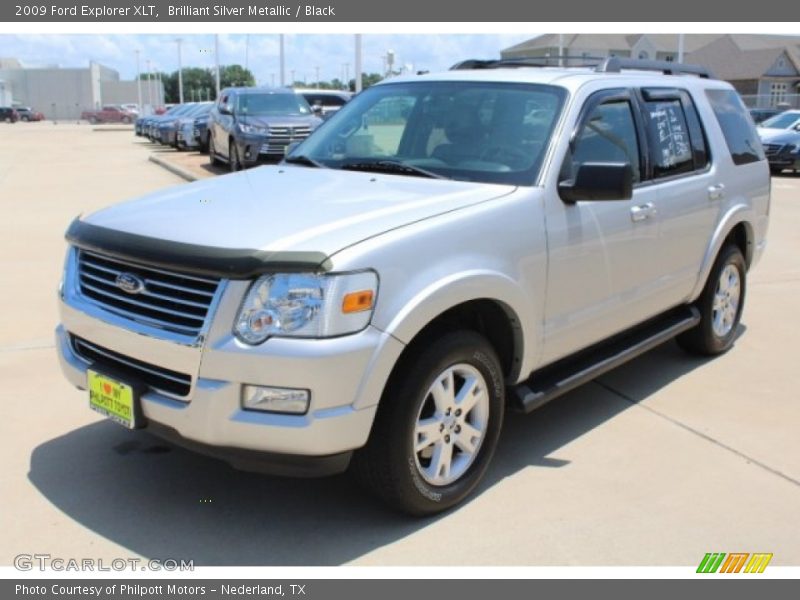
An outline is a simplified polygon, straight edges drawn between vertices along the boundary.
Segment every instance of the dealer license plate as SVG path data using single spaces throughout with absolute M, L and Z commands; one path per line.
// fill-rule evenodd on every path
M 129 385 L 89 369 L 87 373 L 90 402 L 90 408 L 100 413 L 114 421 L 128 428 L 135 429 L 134 395 L 132 387 Z

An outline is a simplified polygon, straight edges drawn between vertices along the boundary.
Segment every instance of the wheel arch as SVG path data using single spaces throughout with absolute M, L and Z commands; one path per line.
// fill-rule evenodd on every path
M 713 266 L 714 262 L 720 251 L 727 243 L 734 243 L 741 251 L 748 269 L 752 263 L 755 249 L 755 233 L 753 225 L 753 208 L 747 205 L 741 204 L 731 208 L 720 221 L 713 235 L 705 253 L 697 281 L 690 297 L 690 301 L 695 301 L 701 294 Z

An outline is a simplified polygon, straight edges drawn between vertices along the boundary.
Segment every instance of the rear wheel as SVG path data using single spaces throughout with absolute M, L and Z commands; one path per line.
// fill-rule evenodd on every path
M 504 386 L 500 362 L 488 341 L 478 334 L 468 330 L 448 334 L 428 345 L 415 357 L 400 364 L 388 383 L 367 445 L 354 455 L 353 469 L 356 476 L 367 489 L 392 506 L 409 514 L 421 516 L 443 511 L 459 503 L 472 492 L 485 473 L 498 441 L 504 413 Z
M 744 303 L 746 287 L 746 264 L 740 249 L 736 245 L 728 244 L 722 248 L 717 258 L 701 295 L 696 304 L 701 314 L 701 321 L 696 327 L 679 335 L 676 340 L 681 347 L 691 353 L 708 356 L 720 354 L 730 349 L 734 343 Z

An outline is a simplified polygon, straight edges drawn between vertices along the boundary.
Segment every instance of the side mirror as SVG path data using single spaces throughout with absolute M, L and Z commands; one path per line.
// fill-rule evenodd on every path
M 311 110 L 314 114 L 319 115 L 323 112 L 323 108 L 320 104 L 315 104 L 311 106 Z
M 572 179 L 561 181 L 558 186 L 559 195 L 564 202 L 573 203 L 583 200 L 600 201 L 627 200 L 632 197 L 633 175 L 630 163 L 583 163 L 578 166 L 576 176 Z
M 220 105 L 219 110 L 220 114 L 228 115 L 232 115 L 233 113 L 232 107 L 228 104 L 222 104 L 224 105 Z
M 800 123 L 796 123 L 798 124 L 795 124 L 794 129 L 796 131 L 800 131 Z

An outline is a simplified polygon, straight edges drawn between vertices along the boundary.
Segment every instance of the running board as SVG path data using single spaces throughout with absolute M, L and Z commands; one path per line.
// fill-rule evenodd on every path
M 514 388 L 516 407 L 522 411 L 528 413 L 542 406 L 551 400 L 580 386 L 671 339 L 680 333 L 695 327 L 701 321 L 700 313 L 696 307 L 691 306 L 672 311 L 584 350 L 574 355 L 532 373 L 528 379 Z

